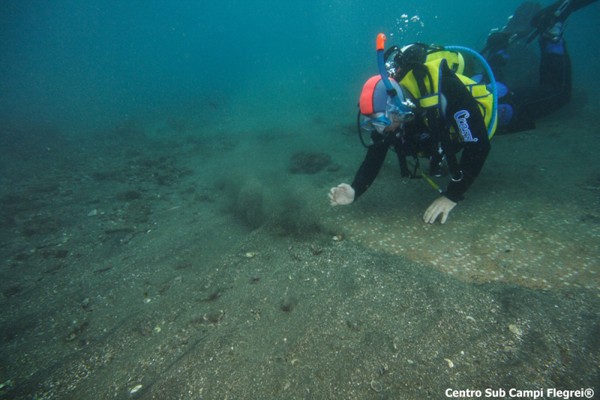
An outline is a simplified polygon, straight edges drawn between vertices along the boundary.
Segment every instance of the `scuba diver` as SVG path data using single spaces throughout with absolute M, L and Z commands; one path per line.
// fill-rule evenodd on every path
M 451 212 L 480 173 L 490 150 L 490 141 L 496 130 L 511 132 L 532 128 L 534 119 L 555 110 L 569 101 L 571 89 L 570 62 L 562 36 L 566 19 L 573 12 L 597 0 L 560 0 L 545 8 L 534 2 L 523 2 L 502 30 L 492 30 L 482 53 L 487 59 L 469 49 L 432 46 L 416 43 L 400 48 L 393 46 L 384 52 L 385 35 L 380 34 L 377 45 L 378 61 L 380 74 L 372 77 L 364 84 L 359 101 L 358 126 L 361 140 L 367 148 L 367 153 L 351 184 L 343 183 L 330 189 L 329 198 L 332 206 L 351 204 L 368 189 L 378 175 L 389 149 L 395 150 L 403 177 L 422 177 L 442 194 L 430 204 L 423 216 L 424 223 L 433 223 L 439 218 L 443 225 Z M 508 46 L 519 40 L 530 42 L 538 36 L 542 51 L 539 87 L 528 95 L 519 96 L 496 82 L 491 69 L 500 70 L 506 63 Z M 429 176 L 439 177 L 448 174 L 451 179 L 445 190 L 440 188 Z M 420 167 L 418 158 L 427 158 L 429 162 L 429 175 L 425 174 Z M 413 169 L 409 168 L 408 156 L 414 160 Z
M 570 101 L 572 88 L 571 71 L 571 62 L 563 36 L 567 18 L 574 12 L 597 1 L 598 0 L 560 0 L 544 8 L 537 2 L 524 2 L 517 9 L 504 28 L 492 30 L 488 37 L 485 48 L 480 52 L 485 56 L 497 79 L 502 81 L 510 68 L 510 54 L 508 50 L 511 44 L 518 42 L 531 43 L 537 36 L 540 48 L 539 81 L 534 88 L 520 87 L 510 88 L 501 84 L 498 93 L 499 100 L 498 113 L 499 133 L 510 133 L 533 129 L 535 128 L 535 120 L 552 113 Z

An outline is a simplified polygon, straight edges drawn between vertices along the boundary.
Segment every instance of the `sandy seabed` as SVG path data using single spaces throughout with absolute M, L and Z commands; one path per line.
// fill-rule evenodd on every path
M 494 138 L 492 153 L 481 176 L 444 225 L 423 225 L 420 215 L 437 194 L 424 182 L 401 180 L 392 156 L 370 191 L 351 207 L 331 208 L 325 199 L 329 187 L 351 179 L 364 154 L 348 127 L 329 126 L 321 120 L 311 121 L 313 130 L 330 133 L 306 145 L 293 133 L 260 131 L 239 140 L 230 136 L 201 137 L 193 127 L 171 132 L 168 126 L 149 133 L 133 124 L 87 139 L 66 138 L 57 133 L 6 138 L 2 160 L 1 298 L 0 399 L 208 399 L 221 398 L 408 399 L 443 398 L 446 388 L 599 388 L 600 376 L 600 175 L 594 168 L 599 141 L 586 127 L 594 125 L 593 112 L 587 121 L 579 115 L 565 121 L 543 120 L 536 131 Z M 291 173 L 290 162 L 297 151 L 329 154 L 329 165 L 312 174 Z

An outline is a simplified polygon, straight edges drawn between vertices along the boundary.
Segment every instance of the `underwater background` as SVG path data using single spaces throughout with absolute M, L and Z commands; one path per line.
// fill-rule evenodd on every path
M 436 195 L 425 182 L 403 180 L 391 155 L 370 191 L 351 207 L 329 207 L 328 188 L 351 180 L 365 155 L 355 128 L 358 95 L 365 80 L 377 73 L 374 44 L 377 33 L 386 33 L 389 45 L 420 42 L 483 48 L 490 29 L 502 27 L 521 1 L 404 1 L 308 0 L 303 2 L 249 1 L 83 1 L 3 0 L 0 11 L 0 399 L 115 399 L 309 398 L 406 399 L 445 398 L 445 389 L 600 389 L 600 176 L 598 48 L 600 6 L 596 3 L 570 16 L 565 34 L 573 66 L 573 97 L 569 105 L 537 123 L 537 130 L 495 137 L 483 172 L 444 226 L 423 224 L 421 214 Z M 523 80 L 536 77 L 537 65 L 525 65 Z M 526 47 L 536 61 L 536 42 Z
M 186 118 L 207 118 L 209 124 L 215 120 L 259 120 L 261 124 L 282 125 L 272 114 L 279 115 L 291 125 L 309 115 L 352 112 L 362 83 L 376 71 L 373 43 L 378 32 L 386 32 L 389 44 L 400 45 L 417 41 L 482 48 L 490 28 L 502 27 L 519 2 L 464 1 L 455 3 L 410 1 L 367 4 L 352 1 L 295 3 L 269 2 L 209 2 L 179 1 L 169 5 L 156 1 L 146 2 L 4 1 L 1 16 L 2 76 L 1 107 L 3 120 L 19 126 L 31 123 L 60 125 L 61 131 L 81 135 L 110 126 L 123 119 L 133 118 L 158 119 L 178 114 Z M 589 50 L 598 34 L 596 6 L 577 14 L 577 20 L 569 21 L 567 39 L 572 53 L 576 85 L 589 87 L 590 94 L 597 91 L 598 58 Z M 220 105 L 218 110 L 202 107 L 207 102 Z

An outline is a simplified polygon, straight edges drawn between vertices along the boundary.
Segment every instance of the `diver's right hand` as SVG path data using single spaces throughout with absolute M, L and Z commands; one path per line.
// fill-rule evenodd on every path
M 328 197 L 332 206 L 342 205 L 346 205 L 350 204 L 354 201 L 355 197 L 355 192 L 353 188 L 347 184 L 343 183 L 335 187 L 331 188 Z

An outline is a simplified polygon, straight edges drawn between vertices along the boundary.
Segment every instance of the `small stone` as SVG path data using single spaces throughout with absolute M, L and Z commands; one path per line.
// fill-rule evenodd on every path
M 143 386 L 144 385 L 139 384 L 135 386 L 130 390 L 129 394 L 134 394 L 138 392 Z
M 519 338 L 522 336 L 522 329 L 520 328 L 515 324 L 509 324 L 508 327 L 511 333 L 512 333 Z

